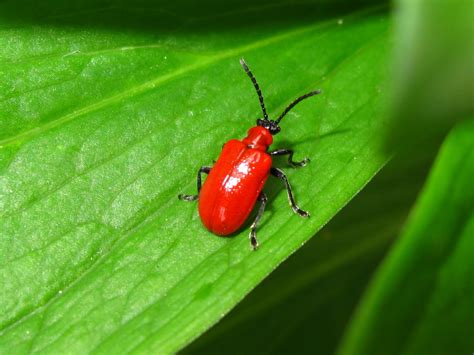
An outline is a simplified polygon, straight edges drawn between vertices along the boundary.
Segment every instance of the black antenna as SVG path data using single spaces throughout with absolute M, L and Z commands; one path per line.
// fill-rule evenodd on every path
M 301 96 L 296 99 L 291 103 L 290 104 L 277 119 L 275 122 L 278 124 L 285 115 L 296 105 L 301 101 L 307 98 L 318 94 L 321 93 L 321 90 L 317 90 L 310 92 Z
M 259 86 L 256 79 L 245 62 L 243 58 L 240 58 L 240 63 L 251 80 L 255 88 L 258 95 L 264 118 L 264 120 L 268 120 L 268 114 L 267 114 L 265 106 L 263 97 Z

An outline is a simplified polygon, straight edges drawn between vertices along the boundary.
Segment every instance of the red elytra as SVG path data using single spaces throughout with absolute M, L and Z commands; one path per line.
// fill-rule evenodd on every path
M 237 140 L 231 140 L 224 145 L 221 155 L 211 170 L 200 192 L 199 199 L 199 213 L 202 221 L 206 228 L 218 235 L 228 235 L 236 231 L 246 220 L 252 210 L 259 195 L 268 177 L 272 164 L 272 157 L 266 152 L 273 139 L 269 131 L 263 127 L 255 126 L 248 131 L 248 136 L 241 141 Z
M 292 160 L 293 151 L 288 149 L 279 149 L 268 153 L 268 148 L 273 143 L 273 136 L 280 131 L 279 122 L 296 104 L 308 97 L 318 94 L 319 90 L 313 91 L 299 97 L 290 104 L 276 120 L 269 120 L 258 83 L 243 59 L 240 59 L 241 64 L 253 83 L 259 98 L 264 118 L 257 120 L 257 126 L 250 128 L 246 137 L 242 141 L 233 139 L 224 144 L 221 154 L 213 167 L 201 167 L 198 173 L 197 185 L 198 195 L 179 195 L 179 199 L 190 201 L 199 200 L 199 212 L 201 220 L 206 228 L 217 235 L 225 236 L 234 233 L 244 224 L 259 199 L 261 203 L 255 219 L 250 228 L 249 238 L 253 249 L 257 249 L 256 229 L 265 207 L 268 198 L 262 190 L 270 173 L 283 181 L 287 191 L 289 201 L 293 211 L 303 217 L 309 217 L 309 213 L 301 209 L 296 205 L 290 185 L 283 171 L 277 168 L 272 167 L 272 156 L 288 155 L 288 164 L 293 167 L 302 167 L 309 163 L 309 158 L 297 163 Z M 201 173 L 209 174 L 201 189 Z

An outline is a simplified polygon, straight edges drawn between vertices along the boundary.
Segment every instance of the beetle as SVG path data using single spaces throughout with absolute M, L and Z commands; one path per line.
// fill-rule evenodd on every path
M 265 209 L 267 201 L 267 196 L 262 190 L 267 179 L 270 174 L 281 180 L 286 188 L 289 202 L 293 211 L 300 216 L 305 218 L 309 217 L 309 213 L 299 208 L 295 201 L 291 187 L 286 175 L 282 170 L 272 166 L 272 156 L 288 155 L 288 163 L 292 168 L 304 167 L 310 160 L 306 158 L 299 162 L 293 161 L 293 150 L 287 149 L 267 150 L 273 141 L 273 136 L 280 132 L 279 123 L 292 108 L 303 100 L 320 93 L 320 90 L 312 91 L 299 97 L 289 104 L 279 117 L 275 120 L 270 120 L 266 111 L 263 97 L 258 82 L 242 57 L 240 63 L 253 84 L 258 96 L 264 119 L 257 119 L 256 126 L 249 129 L 245 138 L 241 140 L 233 139 L 224 144 L 220 156 L 213 166 L 202 166 L 199 170 L 197 176 L 197 195 L 178 195 L 179 200 L 190 201 L 198 200 L 198 208 L 200 217 L 205 227 L 210 231 L 221 236 L 227 236 L 238 230 L 246 220 L 253 209 L 257 199 L 260 203 L 256 216 L 250 228 L 249 238 L 253 250 L 257 249 L 258 245 L 256 234 L 257 227 Z M 203 185 L 202 183 L 202 174 L 209 174 Z

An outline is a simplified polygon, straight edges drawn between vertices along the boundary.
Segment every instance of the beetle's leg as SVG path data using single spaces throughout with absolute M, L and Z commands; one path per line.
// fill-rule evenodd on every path
M 288 155 L 288 163 L 290 166 L 295 168 L 302 167 L 306 166 L 310 161 L 309 157 L 302 160 L 303 161 L 297 162 L 293 161 L 293 154 L 294 154 L 293 150 L 287 149 L 278 149 L 270 152 L 268 153 L 272 156 L 277 156 Z
M 258 243 L 256 236 L 256 230 L 259 222 L 263 214 L 267 201 L 267 197 L 266 195 L 263 191 L 259 193 L 258 199 L 261 203 L 255 219 L 250 228 L 250 232 L 249 237 L 251 245 L 254 251 L 255 250 L 256 250 L 259 244 Z
M 294 212 L 301 216 L 302 217 L 308 217 L 310 216 L 308 212 L 301 209 L 296 205 L 293 194 L 292 189 L 286 176 L 283 171 L 277 168 L 272 167 L 270 171 L 272 175 L 282 180 L 284 183 L 287 190 L 288 198 L 290 205 Z
M 190 195 L 180 194 L 178 195 L 178 199 L 186 201 L 194 201 L 198 199 L 199 193 L 201 189 L 202 183 L 202 179 L 201 174 L 204 173 L 209 174 L 211 167 L 207 166 L 204 166 L 199 169 L 197 177 L 197 195 Z

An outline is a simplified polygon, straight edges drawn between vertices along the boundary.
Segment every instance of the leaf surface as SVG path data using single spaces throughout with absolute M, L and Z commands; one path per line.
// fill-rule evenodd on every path
M 202 8 L 183 16 L 154 4 L 147 8 L 114 7 L 105 9 L 85 2 L 78 8 L 65 4 L 48 5 L 22 18 L 15 12 L 15 4 L 3 3 L 0 43 L 0 248 L 2 296 L 0 300 L 0 352 L 155 352 L 166 353 L 178 350 L 221 318 L 272 270 L 320 229 L 367 183 L 388 159 L 381 140 L 386 126 L 384 110 L 391 24 L 382 7 L 355 12 L 350 7 L 337 18 L 330 7 L 302 5 L 295 8 L 284 4 L 275 10 L 300 12 L 305 21 L 267 22 L 253 26 L 239 22 L 261 17 L 269 8 L 238 7 L 230 14 L 217 7 L 209 16 Z M 313 163 L 299 171 L 286 169 L 300 205 L 313 213 L 309 220 L 299 219 L 288 207 L 284 189 L 273 179 L 266 186 L 271 201 L 259 230 L 260 250 L 250 252 L 247 226 L 232 238 L 216 238 L 201 226 L 195 206 L 177 200 L 178 193 L 194 193 L 196 170 L 216 158 L 224 141 L 242 136 L 260 114 L 255 92 L 237 61 L 244 56 L 263 88 L 269 113 L 274 117 L 295 97 L 315 88 L 323 88 L 325 94 L 301 104 L 282 122 L 282 133 L 276 137 L 274 148 L 294 148 L 297 158 L 311 157 Z

